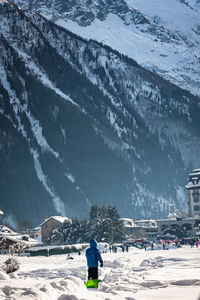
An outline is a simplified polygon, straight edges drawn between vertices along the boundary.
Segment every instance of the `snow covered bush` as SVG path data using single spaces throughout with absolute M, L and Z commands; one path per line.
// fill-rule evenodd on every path
M 19 264 L 16 259 L 10 258 L 8 259 L 4 262 L 3 270 L 4 268 L 4 270 L 7 274 L 12 273 L 18 270 L 19 268 Z
M 88 226 L 88 221 L 86 220 L 79 221 L 78 219 L 72 219 L 72 222 L 67 222 L 69 221 L 64 222 L 61 226 L 54 230 L 52 234 L 47 241 L 49 244 L 54 245 L 69 244 L 73 244 L 85 242 L 88 240 L 87 232 Z
M 25 244 L 21 243 L 16 243 L 14 244 L 9 246 L 10 253 L 13 254 L 15 253 L 19 255 L 19 254 L 23 252 L 26 247 L 27 249 L 27 246 Z

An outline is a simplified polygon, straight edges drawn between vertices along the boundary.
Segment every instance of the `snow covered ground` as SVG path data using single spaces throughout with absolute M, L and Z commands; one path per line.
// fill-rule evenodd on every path
M 87 270 L 85 257 L 84 253 L 80 256 L 73 254 L 74 260 L 66 260 L 66 255 L 53 256 L 47 257 L 18 257 L 21 266 L 19 271 L 12 276 L 11 278 L 0 271 L 0 299 L 39 299 L 44 300 L 48 299 L 67 300 L 90 300 L 101 299 L 154 300 L 163 300 L 167 299 L 186 300 L 198 300 L 200 296 L 200 249 L 192 248 L 185 246 L 183 248 L 177 249 L 146 251 L 134 248 L 130 248 L 129 253 L 103 253 L 104 266 L 100 271 L 100 278 L 104 280 L 99 286 L 98 290 L 87 290 L 83 283 L 86 279 Z M 0 264 L 6 260 L 6 256 L 0 256 Z

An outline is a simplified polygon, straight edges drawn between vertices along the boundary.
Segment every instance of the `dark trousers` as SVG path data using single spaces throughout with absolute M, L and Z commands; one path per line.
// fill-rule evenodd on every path
M 98 267 L 89 267 L 88 270 L 88 280 L 91 279 L 98 279 Z

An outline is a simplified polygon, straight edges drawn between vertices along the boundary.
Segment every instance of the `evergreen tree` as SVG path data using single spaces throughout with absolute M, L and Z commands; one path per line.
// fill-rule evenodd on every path
M 89 221 L 85 220 L 80 221 L 76 218 L 77 219 L 72 219 L 72 221 L 71 222 L 67 221 L 64 222 L 61 226 L 54 230 L 50 237 L 49 236 L 48 243 L 51 244 L 58 244 L 56 245 L 65 244 L 69 244 L 82 243 L 88 241 L 89 237 L 88 236 L 88 222 Z
M 98 240 L 96 241 L 103 241 L 108 242 L 111 244 L 115 242 L 119 242 L 123 240 L 124 233 L 123 232 L 123 224 L 117 211 L 116 207 L 111 206 L 107 207 L 102 206 L 102 208 L 96 205 L 91 206 L 90 215 L 89 225 L 91 232 L 91 238 L 94 238 Z
M 107 242 L 111 244 L 123 241 L 124 236 L 123 229 L 123 224 L 116 208 L 117 207 L 111 206 L 106 207 L 102 206 L 92 205 L 91 207 L 89 216 L 90 216 L 89 220 L 84 220 L 72 219 L 72 222 L 67 221 L 63 223 L 60 227 L 54 230 L 48 241 L 51 244 L 71 244 L 87 242 L 91 239 L 95 239 L 99 242 Z
M 124 237 L 123 224 L 122 220 L 121 220 L 116 207 L 112 206 L 109 206 L 107 209 L 107 217 L 110 221 L 110 236 L 111 242 L 118 242 L 122 241 Z

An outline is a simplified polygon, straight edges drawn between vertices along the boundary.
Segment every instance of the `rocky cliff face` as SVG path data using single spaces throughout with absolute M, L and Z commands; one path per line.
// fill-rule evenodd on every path
M 191 92 L 196 95 L 200 95 L 199 87 L 200 83 L 200 58 L 199 54 L 200 44 L 200 27 L 199 23 L 200 7 L 199 1 L 191 0 L 187 1 L 177 0 L 164 0 L 158 5 L 157 0 L 108 0 L 104 1 L 100 0 L 92 1 L 86 0 L 72 1 L 58 0 L 50 1 L 44 0 L 40 1 L 34 0 L 12 0 L 23 8 L 28 8 L 41 14 L 47 18 L 67 29 L 87 39 L 93 39 L 111 47 L 135 60 L 141 65 L 173 83 Z
M 120 17 L 123 21 L 127 25 L 131 23 L 138 24 L 150 24 L 149 20 L 141 13 L 135 9 L 129 7 L 125 1 L 117 0 L 98 0 L 94 1 L 88 0 L 76 0 L 78 1 L 71 0 L 67 1 L 59 0 L 50 1 L 46 0 L 41 1 L 33 0 L 29 1 L 17 0 L 16 3 L 22 7 L 39 12 L 47 16 L 50 16 L 55 20 L 59 18 L 63 18 L 65 20 L 71 20 L 76 22 L 82 26 L 88 26 L 96 19 L 97 19 L 103 22 L 110 13 L 115 14 Z
M 86 216 L 91 203 L 106 205 L 112 204 L 117 206 L 122 216 L 138 218 L 166 216 L 169 202 L 174 201 L 179 208 L 186 207 L 186 194 L 183 189 L 187 176 L 187 171 L 199 164 L 199 109 L 199 99 L 138 65 L 135 61 L 95 41 L 87 41 L 47 20 L 38 14 L 25 11 L 6 1 L 0 1 L 0 14 L 1 18 L 0 37 L 0 163 L 1 167 L 0 172 L 1 208 L 13 222 L 26 218 L 31 218 L 35 225 L 50 214 L 60 214 L 69 216 Z

